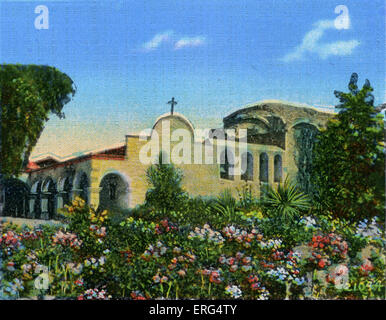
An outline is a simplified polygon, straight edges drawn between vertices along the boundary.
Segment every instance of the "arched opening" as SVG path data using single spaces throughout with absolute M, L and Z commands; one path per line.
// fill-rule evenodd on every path
M 245 170 L 241 176 L 241 179 L 247 181 L 253 181 L 253 161 L 254 163 L 253 155 L 249 152 L 247 152 L 242 154 L 242 170 Z
M 281 155 L 275 155 L 274 160 L 274 182 L 276 182 L 280 183 L 282 180 L 282 159 Z
M 28 214 L 28 201 L 29 189 L 27 185 L 22 181 L 18 179 L 14 178 L 8 178 L 3 183 L 3 201 L 4 205 L 2 214 L 6 216 L 19 217 L 26 217 Z
M 261 182 L 263 182 L 267 183 L 269 178 L 269 158 L 267 154 L 268 153 L 262 153 L 260 154 L 259 173 L 259 178 Z
M 226 149 L 221 152 L 220 159 L 220 178 L 230 180 L 234 180 L 234 156 L 232 151 L 228 149 Z
M 58 188 L 59 195 L 58 202 L 58 208 L 62 208 L 66 205 L 70 205 L 71 201 L 71 194 L 73 187 L 73 177 L 71 176 L 66 176 L 60 180 Z
M 38 180 L 32 185 L 30 193 L 29 207 L 29 211 L 30 215 L 31 218 L 40 219 L 42 211 L 41 204 L 41 198 L 42 180 Z
M 88 194 L 89 188 L 89 181 L 88 177 L 86 173 L 82 172 L 80 175 L 76 188 L 78 192 L 79 197 L 83 199 L 88 205 L 89 202 L 89 198 Z
M 104 209 L 115 211 L 113 210 L 127 209 L 129 206 L 129 183 L 125 177 L 122 174 L 113 172 L 105 175 L 102 179 L 100 183 L 99 206 L 99 210 L 106 210 Z
M 67 177 L 64 182 L 64 186 L 63 188 L 64 194 L 63 201 L 63 205 L 69 205 L 71 201 L 71 192 L 73 187 L 72 182 L 72 181 L 71 177 Z
M 54 218 L 56 214 L 56 210 L 57 192 L 56 185 L 52 178 L 48 177 L 45 181 L 43 185 L 42 192 L 42 212 L 43 218 L 48 219 L 52 219 Z

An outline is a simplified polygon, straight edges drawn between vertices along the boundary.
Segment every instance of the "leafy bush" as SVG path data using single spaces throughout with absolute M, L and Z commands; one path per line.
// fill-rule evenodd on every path
M 171 164 L 163 163 L 161 154 L 160 154 L 158 163 L 151 166 L 147 169 L 146 176 L 150 187 L 146 194 L 146 199 L 145 204 L 150 207 L 156 210 L 164 211 L 171 210 L 183 200 L 186 195 L 181 186 L 183 176 L 181 170 L 176 168 Z

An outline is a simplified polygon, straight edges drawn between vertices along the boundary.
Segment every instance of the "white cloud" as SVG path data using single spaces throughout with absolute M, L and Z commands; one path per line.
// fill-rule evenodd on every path
M 176 50 L 187 47 L 196 47 L 205 44 L 206 39 L 202 36 L 197 36 L 195 37 L 184 37 L 180 39 L 175 43 L 174 48 Z
M 336 29 L 335 22 L 334 20 L 321 20 L 314 24 L 314 28 L 305 34 L 301 44 L 296 47 L 282 58 L 283 62 L 288 62 L 296 60 L 301 60 L 307 52 L 317 54 L 320 58 L 325 59 L 331 56 L 339 56 L 350 55 L 356 47 L 360 44 L 358 40 L 339 41 L 335 42 L 327 43 L 320 43 L 319 41 L 323 36 L 326 30 L 332 29 Z
M 146 51 L 151 51 L 157 49 L 161 44 L 170 40 L 174 32 L 171 30 L 156 34 L 151 40 L 143 44 L 142 48 Z
M 157 34 L 150 40 L 146 43 L 142 44 L 141 51 L 149 52 L 157 49 L 164 43 L 170 43 L 174 48 L 176 50 L 188 47 L 196 47 L 205 44 L 206 40 L 205 36 L 182 37 L 177 37 L 172 30 L 168 30 L 170 31 L 165 31 Z

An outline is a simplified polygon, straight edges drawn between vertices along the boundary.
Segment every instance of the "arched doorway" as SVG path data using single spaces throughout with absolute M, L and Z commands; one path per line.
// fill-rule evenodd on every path
M 99 186 L 100 187 L 99 200 L 99 210 L 105 210 L 105 209 L 114 211 L 115 210 L 127 209 L 129 206 L 129 182 L 127 178 L 122 174 L 118 172 L 113 172 L 105 175 L 102 179 Z

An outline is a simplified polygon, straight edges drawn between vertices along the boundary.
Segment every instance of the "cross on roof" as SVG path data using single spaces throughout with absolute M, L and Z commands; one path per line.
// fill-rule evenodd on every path
M 172 97 L 172 99 L 166 104 L 170 104 L 171 106 L 171 113 L 172 115 L 174 111 L 174 107 L 177 103 L 178 102 L 174 100 L 174 97 Z

